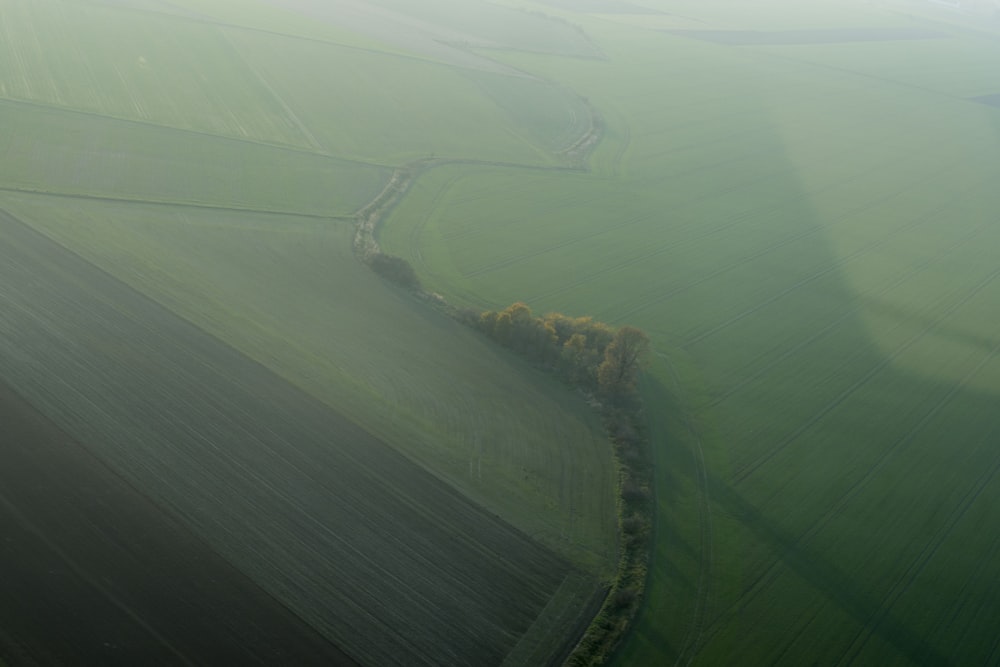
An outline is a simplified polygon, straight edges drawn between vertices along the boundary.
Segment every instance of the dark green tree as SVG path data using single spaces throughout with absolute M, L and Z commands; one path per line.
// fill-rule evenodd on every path
M 369 259 L 369 264 L 374 271 L 391 282 L 406 288 L 415 289 L 420 287 L 420 283 L 414 268 L 404 259 L 397 256 L 376 252 Z

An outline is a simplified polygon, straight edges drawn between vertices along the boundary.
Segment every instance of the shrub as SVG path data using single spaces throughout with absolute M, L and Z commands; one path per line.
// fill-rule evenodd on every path
M 411 289 L 416 289 L 420 287 L 420 282 L 413 267 L 404 258 L 377 252 L 371 255 L 368 261 L 372 269 L 381 276 L 393 283 Z

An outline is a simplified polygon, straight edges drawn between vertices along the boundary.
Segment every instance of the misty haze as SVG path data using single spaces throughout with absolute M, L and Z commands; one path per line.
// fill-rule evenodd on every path
M 0 667 L 193 665 L 575 667 L 1000 665 L 1000 53 L 1000 1 L 977 0 L 0 0 Z

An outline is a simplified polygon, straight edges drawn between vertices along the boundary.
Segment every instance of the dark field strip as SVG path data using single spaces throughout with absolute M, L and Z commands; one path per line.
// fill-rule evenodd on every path
M 148 500 L 0 382 L 0 572 L 0 657 L 11 665 L 175 665 L 353 665 L 353 661 L 216 554 L 206 544 Z
M 972 101 L 989 106 L 1000 108 L 1000 93 L 971 98 Z
M 935 30 L 879 28 L 845 28 L 843 29 L 822 29 L 775 31 L 711 30 L 664 30 L 668 34 L 719 44 L 739 46 L 791 45 L 826 44 L 937 39 L 948 37 L 947 33 Z
M 371 665 L 499 664 L 514 647 L 567 576 L 576 576 L 567 562 L 476 505 L 366 431 L 256 363 L 0 211 L 0 374 L 34 405 L 135 486 L 180 516 L 201 539 L 359 662 Z M 553 639 L 552 652 L 560 651 L 560 638 Z

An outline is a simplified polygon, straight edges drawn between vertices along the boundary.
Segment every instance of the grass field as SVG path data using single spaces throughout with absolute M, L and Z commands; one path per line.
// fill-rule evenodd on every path
M 994 407 L 1000 387 L 996 245 L 998 110 L 968 99 L 1000 91 L 994 68 L 999 43 L 931 12 L 909 13 L 894 5 L 814 3 L 804 10 L 785 3 L 646 3 L 672 16 L 573 14 L 610 59 L 602 64 L 511 54 L 501 60 L 569 87 L 590 99 L 608 123 L 588 175 L 523 169 L 441 167 L 424 175 L 382 233 L 385 247 L 412 259 L 428 286 L 464 304 L 490 306 L 524 298 L 536 311 L 556 310 L 641 326 L 653 335 L 657 355 L 644 388 L 658 456 L 658 539 L 645 611 L 619 658 L 620 664 L 992 664 L 998 659 L 995 555 L 1000 543 L 985 527 L 996 520 L 998 418 Z M 776 43 L 736 46 L 640 27 L 691 28 L 771 31 Z M 941 36 L 869 41 L 874 28 L 899 31 Z M 815 31 L 836 27 L 837 44 Z M 824 43 L 799 43 L 809 35 Z
M 245 3 L 5 1 L 0 64 L 0 200 L 4 317 L 0 324 L 0 370 L 14 391 L 134 489 L 173 515 L 214 553 L 320 633 L 337 659 L 365 664 L 539 664 L 559 659 L 594 614 L 615 563 L 615 467 L 598 420 L 579 397 L 452 321 L 384 284 L 352 255 L 353 216 L 381 192 L 394 168 L 414 158 L 439 157 L 564 168 L 571 160 L 563 151 L 592 129 L 590 109 L 574 91 L 473 53 L 470 44 L 506 52 L 517 48 L 593 58 L 592 45 L 576 28 L 529 12 L 492 6 L 485 15 L 453 16 L 449 2 L 427 7 L 449 20 L 412 16 L 408 5 L 382 7 L 396 17 L 389 32 L 325 24 L 307 8 Z M 45 613 L 71 613 L 88 600 L 83 592 L 61 607 L 50 600 L 0 644 L 59 642 L 92 650 L 90 633 L 40 627 Z M 59 550 L 75 553 L 74 539 L 105 549 L 106 557 L 67 560 L 84 585 L 123 553 L 98 534 L 60 535 Z M 140 604 L 125 615 L 94 619 L 170 633 L 169 610 L 158 616 Z M 24 516 L 56 516 L 23 496 L 12 504 Z M 149 543 L 122 522 L 124 548 L 142 551 Z M 499 40 L 501 17 L 525 29 L 513 43 Z M 193 661 L 210 659 L 207 644 L 181 637 Z M 25 590 L 42 585 L 43 571 L 25 567 Z M 429 18 L 416 44 L 405 28 Z M 289 629 L 286 639 L 305 651 L 309 642 Z M 180 596 L 198 594 L 177 583 Z

